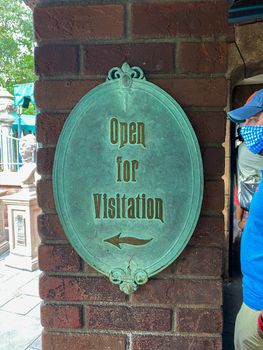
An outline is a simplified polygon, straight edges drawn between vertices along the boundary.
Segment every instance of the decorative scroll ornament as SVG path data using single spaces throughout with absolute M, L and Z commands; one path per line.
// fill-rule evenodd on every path
M 112 283 L 119 285 L 121 291 L 128 295 L 135 292 L 138 289 L 139 285 L 145 284 L 148 280 L 148 276 L 146 272 L 142 269 L 138 269 L 134 272 L 132 271 L 130 267 L 128 267 L 126 272 L 122 269 L 118 268 L 114 269 L 110 272 L 109 278 Z
M 117 67 L 114 67 L 109 71 L 107 79 L 109 81 L 121 79 L 120 80 L 121 83 L 124 88 L 128 88 L 130 87 L 132 83 L 132 79 L 137 79 L 146 80 L 143 72 L 142 69 L 136 66 L 130 67 L 130 65 L 129 64 L 125 62 L 122 66 L 121 68 Z

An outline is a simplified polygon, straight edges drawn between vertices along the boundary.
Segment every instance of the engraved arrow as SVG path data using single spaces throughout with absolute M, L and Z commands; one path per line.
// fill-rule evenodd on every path
M 144 245 L 148 243 L 152 240 L 152 238 L 148 240 L 140 239 L 132 237 L 120 237 L 121 233 L 119 233 L 119 234 L 110 238 L 104 240 L 104 242 L 110 243 L 111 244 L 121 249 L 120 244 L 138 245 Z

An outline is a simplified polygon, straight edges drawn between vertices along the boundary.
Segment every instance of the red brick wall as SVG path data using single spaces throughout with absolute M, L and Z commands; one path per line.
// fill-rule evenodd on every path
M 224 173 L 224 150 L 222 146 L 225 136 L 225 113 L 227 86 L 224 76 L 227 68 L 226 43 L 230 34 L 227 25 L 227 2 L 222 0 L 155 2 L 104 2 L 98 0 L 91 3 L 62 0 L 53 1 L 41 0 L 34 11 L 34 25 L 38 46 L 35 53 L 36 61 L 36 71 L 39 76 L 35 90 L 37 104 L 40 112 L 37 118 L 37 139 L 43 146 L 38 152 L 38 172 L 43 176 L 37 187 L 39 204 L 43 211 L 38 220 L 40 234 L 42 241 L 39 251 L 39 264 L 43 273 L 40 279 L 40 295 L 43 299 L 41 314 L 43 333 L 43 350 L 87 349 L 94 350 L 182 350 L 192 348 L 196 350 L 221 349 L 222 316 L 221 312 L 222 296 L 222 251 L 224 239 L 224 225 L 222 213 L 224 205 L 224 184 L 221 178 Z M 156 83 L 172 95 L 185 110 L 195 130 L 200 143 L 204 165 L 205 185 L 204 198 L 200 220 L 190 242 L 178 260 L 143 286 L 133 295 L 129 297 L 120 292 L 118 288 L 82 261 L 70 246 L 57 217 L 52 194 L 52 169 L 55 149 L 59 134 L 70 111 L 80 98 L 92 88 L 105 80 L 105 75 L 112 66 L 120 66 L 124 61 L 143 68 L 149 81 Z

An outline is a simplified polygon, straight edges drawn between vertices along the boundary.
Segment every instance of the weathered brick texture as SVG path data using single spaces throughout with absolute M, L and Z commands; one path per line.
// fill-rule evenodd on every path
M 159 275 L 168 275 L 172 274 L 180 276 L 184 275 L 201 276 L 215 277 L 220 275 L 222 272 L 222 250 L 218 248 L 204 247 L 199 247 L 187 246 L 180 256 L 176 260 L 176 261 L 163 271 Z
M 142 43 L 138 44 L 92 45 L 85 48 L 84 65 L 85 73 L 92 75 L 96 74 L 105 75 L 113 66 L 121 66 L 124 61 L 128 61 L 131 66 L 135 65 L 139 66 L 143 69 L 145 73 L 172 73 L 174 70 L 175 48 L 174 44 L 162 43 Z
M 225 169 L 225 151 L 223 147 L 204 147 L 202 151 L 204 170 L 205 179 L 206 178 L 220 178 L 224 175 Z
M 132 301 L 133 303 L 169 304 L 201 305 L 205 304 L 209 305 L 220 306 L 222 301 L 222 285 L 220 281 L 212 280 L 203 280 L 185 279 L 169 280 L 151 279 L 147 284 L 140 287 L 136 293 L 132 295 Z
M 86 350 L 126 350 L 126 337 L 122 335 L 117 336 L 115 335 L 105 335 L 101 334 L 97 335 L 93 334 L 82 335 L 84 334 L 58 333 L 50 333 L 44 332 L 42 339 L 43 348 L 49 350 L 63 350 L 67 349 Z
M 170 331 L 172 324 L 172 311 L 168 309 L 154 308 L 142 308 L 138 307 L 134 308 L 130 307 L 116 307 L 94 306 L 89 306 L 87 309 L 87 327 L 90 329 L 102 329 L 106 330 L 109 329 L 113 330 L 146 331 L 156 331 L 160 332 L 165 331 Z
M 219 181 L 207 181 L 205 182 L 204 191 L 204 196 L 202 208 L 202 212 L 207 212 L 211 213 L 211 212 L 215 213 L 220 214 L 224 208 L 224 184 L 223 180 Z
M 183 309 L 178 309 L 176 312 L 176 329 L 178 332 L 199 333 L 221 333 L 223 328 L 222 321 L 222 312 L 218 310 L 202 309 L 195 309 L 185 308 Z
M 37 165 L 37 170 L 38 174 L 43 175 L 51 175 L 52 173 L 53 166 L 55 153 L 55 148 L 39 148 L 37 151 L 37 160 L 38 158 Z
M 35 36 L 39 42 L 43 40 L 70 39 L 85 39 L 85 40 L 93 38 L 122 38 L 124 31 L 124 9 L 122 5 L 98 5 L 76 6 L 57 6 L 44 8 L 40 7 L 35 9 L 34 14 Z
M 199 144 L 208 143 L 215 143 L 222 144 L 225 140 L 226 114 L 223 112 L 211 112 L 205 111 L 199 112 L 187 111 L 187 115 L 193 127 L 198 138 Z
M 51 76 L 59 75 L 64 74 L 77 74 L 79 71 L 79 47 L 75 45 L 59 45 L 61 46 L 53 45 L 48 46 L 38 47 L 35 50 L 35 67 L 36 73 L 40 75 Z
M 225 42 L 216 42 L 190 43 L 182 43 L 180 49 L 180 57 L 179 59 L 180 65 L 179 69 L 181 73 L 225 73 L 227 66 L 227 46 Z
M 216 217 L 202 216 L 200 217 L 195 230 L 192 237 L 190 241 L 190 243 L 194 244 L 198 244 L 222 246 L 224 242 L 224 218 L 222 214 Z
M 132 32 L 135 37 L 156 37 L 193 36 L 211 36 L 229 33 L 226 19 L 227 9 L 227 3 L 220 1 L 213 1 L 182 2 L 178 2 L 141 4 L 137 3 L 132 5 Z
M 133 343 L 133 350 L 144 350 L 148 349 L 155 350 L 187 350 L 192 348 L 196 350 L 202 350 L 206 349 L 221 350 L 221 338 L 213 338 L 199 337 L 201 338 L 190 336 L 192 337 L 168 336 L 163 337 L 153 336 L 134 336 Z
M 37 81 L 35 84 L 35 92 L 36 102 L 37 106 L 40 111 L 47 110 L 52 111 L 71 110 L 76 104 L 86 93 L 97 85 L 103 81 L 95 80 L 97 81 L 89 80 L 72 80 L 46 81 Z
M 43 144 L 53 144 L 53 145 L 57 143 L 60 133 L 63 127 L 67 117 L 67 114 L 39 114 L 36 119 L 37 137 L 37 141 Z
M 58 276 L 49 276 L 43 275 L 40 279 L 40 294 L 41 298 L 45 300 L 68 301 L 115 301 L 122 302 L 126 300 L 126 297 L 124 293 L 120 291 L 118 287 L 114 285 L 112 285 L 106 277 L 78 277 L 72 276 L 68 277 Z
M 38 232 L 42 240 L 53 240 L 51 241 L 61 240 L 66 241 L 67 239 L 65 235 L 64 231 L 60 223 L 58 216 L 54 214 L 42 214 L 38 216 Z
M 53 210 L 55 209 L 55 205 L 53 196 L 53 192 L 52 181 L 48 180 L 39 180 L 37 184 L 37 192 L 38 204 L 40 208 L 44 210 L 46 209 L 50 210 L 49 209 Z
M 41 322 L 43 327 L 50 328 L 81 328 L 82 324 L 81 307 L 74 305 L 49 305 L 41 304 Z
M 67 245 L 53 245 L 55 246 L 47 245 L 40 245 L 38 250 L 39 258 L 39 266 L 40 270 L 45 271 L 69 272 L 75 272 L 79 271 L 81 266 L 81 262 L 79 257 L 72 247 Z
M 225 106 L 226 101 L 227 87 L 225 78 L 193 79 L 171 79 L 167 78 L 165 79 L 152 79 L 152 82 L 157 85 L 158 85 L 172 96 L 178 103 L 184 107 L 221 107 Z

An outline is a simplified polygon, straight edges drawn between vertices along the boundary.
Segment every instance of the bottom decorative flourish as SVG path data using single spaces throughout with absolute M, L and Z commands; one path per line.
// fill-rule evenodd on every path
M 133 293 L 138 289 L 139 285 L 145 284 L 148 280 L 148 276 L 146 272 L 142 269 L 138 269 L 135 271 L 131 271 L 128 267 L 126 272 L 122 269 L 118 268 L 115 269 L 113 269 L 110 273 L 109 278 L 111 282 L 120 286 L 120 290 L 122 291 L 126 294 L 131 294 Z

